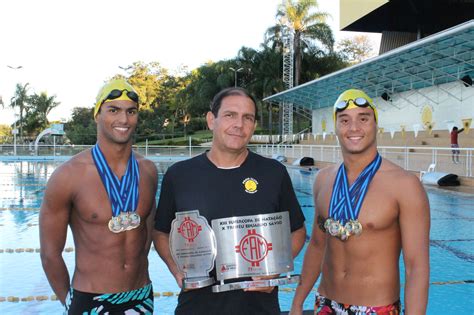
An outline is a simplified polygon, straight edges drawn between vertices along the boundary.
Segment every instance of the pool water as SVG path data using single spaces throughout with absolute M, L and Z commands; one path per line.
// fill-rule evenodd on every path
M 39 254 L 38 213 L 47 179 L 60 162 L 28 162 L 0 162 L 0 314 L 59 314 L 63 311 L 60 302 L 50 300 L 53 293 L 42 270 Z M 474 297 L 474 227 L 474 196 L 444 191 L 436 188 L 427 188 L 431 206 L 432 224 L 430 241 L 431 269 L 428 314 L 474 314 L 472 304 Z M 160 314 L 173 314 L 177 301 L 178 286 L 157 253 L 153 250 L 149 254 L 150 274 L 154 287 L 154 291 L 160 295 L 155 297 L 155 313 Z M 309 235 L 314 216 L 312 188 L 316 172 L 292 168 L 288 168 L 299 201 L 306 217 L 306 225 Z M 280 288 L 280 303 L 282 311 L 289 310 L 294 293 L 295 285 Z M 69 232 L 66 244 L 67 251 L 63 255 L 71 275 L 74 265 L 74 254 L 72 237 Z M 295 273 L 301 272 L 304 249 L 295 260 Z M 306 300 L 304 307 L 309 310 L 313 308 L 314 296 L 309 296 Z M 161 178 L 167 167 L 167 163 L 157 163 Z M 18 302 L 7 301 L 13 298 L 19 298 Z M 403 264 L 401 260 L 401 267 L 403 276 Z

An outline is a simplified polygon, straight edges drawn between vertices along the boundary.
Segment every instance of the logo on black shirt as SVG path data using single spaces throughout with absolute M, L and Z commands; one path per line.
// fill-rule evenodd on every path
M 247 193 L 253 194 L 257 192 L 258 181 L 256 179 L 252 178 L 246 178 L 243 182 L 244 188 Z

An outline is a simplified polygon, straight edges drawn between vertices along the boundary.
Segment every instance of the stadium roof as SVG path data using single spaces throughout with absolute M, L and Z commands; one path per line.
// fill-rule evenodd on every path
M 338 95 L 343 91 L 350 88 L 356 88 L 363 89 L 370 97 L 377 97 L 385 93 L 389 95 L 451 82 L 463 79 L 471 84 L 474 76 L 474 19 L 460 25 L 411 43 L 360 63 L 263 99 L 268 102 L 289 102 L 295 105 L 311 109 L 315 109 L 332 106 Z
M 436 33 L 467 21 L 473 18 L 474 14 L 474 0 L 340 0 L 341 25 L 341 29 L 345 31 L 372 32 L 380 33 L 384 31 L 389 31 L 419 33 L 421 37 Z

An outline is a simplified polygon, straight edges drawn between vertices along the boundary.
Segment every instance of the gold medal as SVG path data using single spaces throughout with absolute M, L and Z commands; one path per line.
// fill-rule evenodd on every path
M 121 223 L 121 220 L 119 216 L 115 216 L 117 217 L 112 217 L 109 221 L 108 226 L 110 231 L 114 233 L 119 233 L 123 231 L 124 231 L 124 229 Z

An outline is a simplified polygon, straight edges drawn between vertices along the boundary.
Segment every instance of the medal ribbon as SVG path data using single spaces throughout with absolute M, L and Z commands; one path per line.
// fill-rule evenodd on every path
M 92 149 L 92 154 L 95 164 L 111 203 L 112 215 L 115 217 L 119 215 L 121 211 L 126 212 L 135 212 L 137 208 L 139 196 L 138 186 L 139 184 L 139 172 L 138 163 L 132 151 L 128 161 L 126 171 L 120 181 L 110 168 L 97 143 Z
M 365 168 L 350 187 L 349 186 L 348 180 L 344 164 L 342 163 L 338 170 L 334 184 L 329 209 L 329 217 L 340 222 L 343 225 L 350 220 L 357 220 L 360 212 L 361 207 L 370 183 L 381 164 L 382 159 L 378 152 L 373 161 L 368 165 Z

